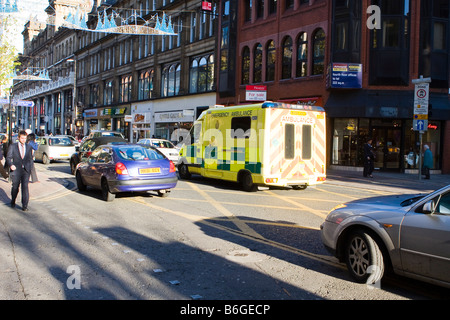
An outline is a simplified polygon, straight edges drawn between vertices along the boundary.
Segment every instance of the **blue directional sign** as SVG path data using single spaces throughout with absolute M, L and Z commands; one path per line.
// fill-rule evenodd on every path
M 413 122 L 413 129 L 416 131 L 427 131 L 428 125 L 428 120 L 418 119 L 414 119 Z

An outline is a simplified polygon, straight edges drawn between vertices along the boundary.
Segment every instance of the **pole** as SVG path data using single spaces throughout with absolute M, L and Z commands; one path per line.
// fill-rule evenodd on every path
M 422 140 L 423 131 L 419 131 L 419 162 L 418 175 L 418 179 L 421 180 L 422 160 Z

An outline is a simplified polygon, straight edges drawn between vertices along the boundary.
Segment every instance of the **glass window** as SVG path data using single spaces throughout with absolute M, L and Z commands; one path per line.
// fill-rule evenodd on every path
M 320 29 L 314 34 L 313 47 L 314 52 L 313 63 L 313 73 L 311 74 L 316 75 L 323 74 L 324 70 L 325 47 L 325 35 L 324 30 Z
M 282 72 L 282 79 L 287 79 L 291 78 L 292 70 L 292 40 L 290 37 L 286 37 L 285 42 L 284 40 L 283 45 L 282 49 L 283 51 Z
M 254 59 L 253 78 L 253 82 L 255 83 L 262 82 L 262 46 L 263 45 L 259 44 L 255 47 L 254 54 Z
M 298 38 L 297 51 L 296 72 L 296 77 L 303 77 L 307 76 L 307 58 L 308 52 L 307 47 L 308 49 L 307 34 L 303 31 Z
M 399 47 L 400 42 L 399 38 L 401 29 L 400 26 L 400 21 L 401 20 L 392 18 L 393 19 L 383 19 L 383 30 L 382 39 L 383 47 L 391 48 L 395 48 Z
M 244 46 L 242 57 L 242 84 L 249 84 L 250 80 L 250 49 L 246 46 L 245 48 Z
M 151 98 L 152 98 L 153 86 L 153 79 L 154 71 L 152 70 L 141 71 L 138 82 L 138 99 L 141 100 L 147 100 Z
M 274 81 L 275 79 L 275 70 L 276 52 L 275 48 L 274 43 L 273 41 L 269 41 L 266 51 L 266 81 Z
M 295 125 L 293 124 L 285 124 L 285 159 L 294 159 L 295 155 Z
M 310 125 L 303 125 L 302 128 L 302 159 L 305 160 L 311 159 L 312 155 L 312 126 Z
M 231 137 L 234 138 L 248 138 L 250 137 L 251 127 L 251 117 L 233 117 L 231 121 Z
M 358 119 L 354 118 L 338 118 L 334 120 L 334 124 L 332 148 L 332 164 L 339 165 L 347 165 L 356 166 L 358 162 L 358 149 L 357 151 L 358 141 L 361 139 L 360 147 L 362 151 L 362 147 L 366 138 L 361 134 L 358 135 Z M 361 138 L 357 138 L 361 135 Z

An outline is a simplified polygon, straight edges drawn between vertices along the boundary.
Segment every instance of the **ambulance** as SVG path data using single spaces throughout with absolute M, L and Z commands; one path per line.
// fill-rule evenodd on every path
M 189 179 L 194 173 L 205 177 L 238 182 L 245 191 L 256 191 L 258 186 L 270 186 L 291 187 L 295 189 L 301 189 L 323 183 L 326 179 L 326 133 L 325 112 L 322 107 L 306 105 L 298 105 L 275 102 L 266 102 L 257 104 L 224 107 L 220 106 L 211 107 L 203 112 L 195 122 L 180 151 L 180 159 L 178 163 L 178 170 L 181 179 Z

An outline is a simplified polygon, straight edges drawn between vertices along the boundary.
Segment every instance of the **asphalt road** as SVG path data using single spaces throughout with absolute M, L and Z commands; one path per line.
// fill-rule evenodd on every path
M 119 194 L 113 202 L 108 203 L 101 200 L 100 192 L 91 190 L 79 193 L 66 161 L 47 165 L 37 164 L 38 172 L 52 177 L 64 185 L 63 189 L 43 197 L 32 198 L 29 213 L 11 209 L 5 205 L 0 220 L 0 247 L 2 272 L 0 299 L 29 300 L 36 299 L 64 300 L 79 299 L 96 300 L 119 299 L 184 300 L 380 300 L 450 299 L 449 290 L 397 277 L 389 277 L 376 287 L 353 283 L 343 266 L 326 252 L 320 240 L 319 227 L 329 210 L 342 202 L 361 198 L 391 194 L 394 190 L 328 183 L 304 190 L 262 188 L 252 193 L 240 191 L 235 184 L 195 177 L 190 181 L 181 181 L 166 199 L 153 194 Z

